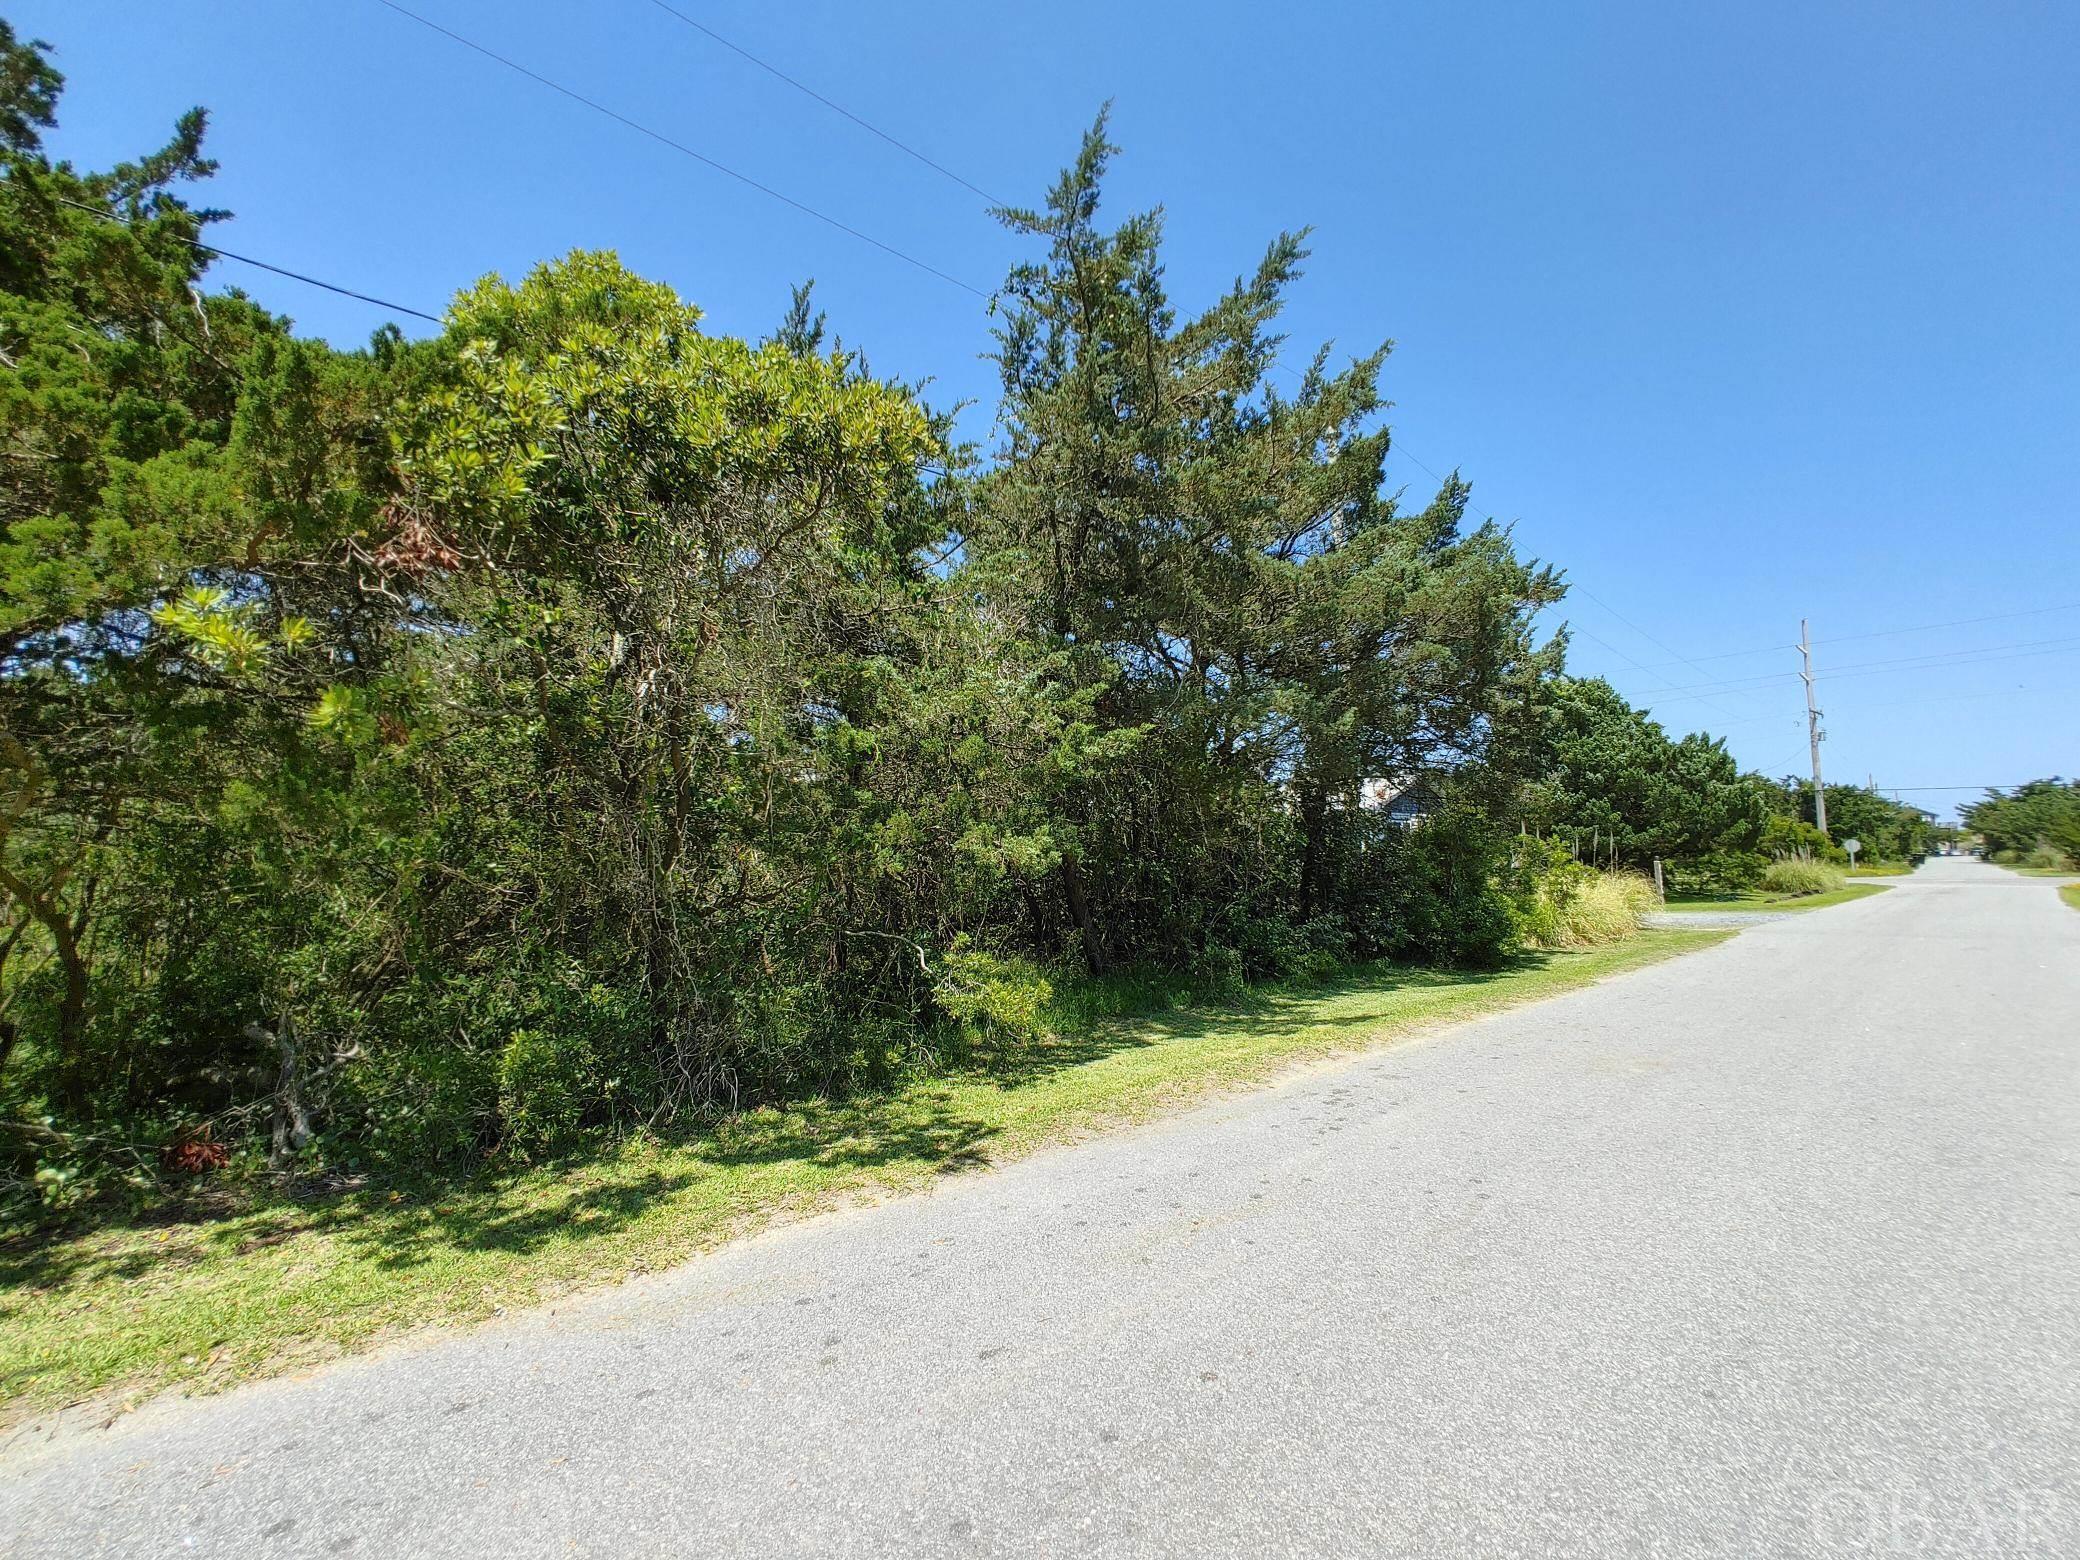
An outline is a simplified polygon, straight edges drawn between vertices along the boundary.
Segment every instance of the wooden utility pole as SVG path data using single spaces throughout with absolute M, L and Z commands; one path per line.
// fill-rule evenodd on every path
M 1806 620 L 1801 620 L 1801 637 L 1798 648 L 1802 657 L 1801 675 L 1804 685 L 1807 710 L 1816 826 L 1826 836 L 1828 828 L 1820 752 L 1820 745 L 1826 735 L 1819 725 L 1822 713 L 1815 704 L 1815 685 L 1810 652 L 1810 638 Z

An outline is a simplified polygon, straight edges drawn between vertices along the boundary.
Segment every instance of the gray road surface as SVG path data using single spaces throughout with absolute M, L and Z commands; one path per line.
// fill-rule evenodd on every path
M 1747 931 L 1729 945 L 1136 1131 L 748 1242 L 664 1276 L 478 1332 L 24 1446 L 0 1461 L 0 1548 L 28 1555 L 1535 1555 L 2080 1554 L 2080 920 L 2047 886 L 1968 861 L 1939 860 L 1882 896 Z

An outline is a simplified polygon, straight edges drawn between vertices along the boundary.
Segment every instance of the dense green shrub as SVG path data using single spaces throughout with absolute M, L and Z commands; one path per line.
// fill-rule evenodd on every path
M 1242 957 L 1236 949 L 1219 944 L 1212 944 L 1193 956 L 1187 967 L 1189 979 L 1196 995 L 1215 1002 L 1235 999 L 1246 990 L 1247 984 Z
M 1816 860 L 1825 862 L 1846 863 L 1846 854 L 1825 834 L 1812 824 L 1783 814 L 1775 814 L 1770 817 L 1762 832 L 1760 850 L 1773 860 Z
M 935 1002 L 954 1020 L 999 1039 L 1028 1040 L 1044 1036 L 1045 1015 L 1054 994 L 1053 983 L 1032 960 L 1018 956 L 1001 956 L 974 947 L 963 936 L 939 958 L 932 989 Z
M 1015 1041 L 1045 1032 L 1053 972 L 1081 964 L 1107 1000 L 1319 976 L 1347 959 L 1490 966 L 1516 939 L 1501 820 L 1545 750 L 1533 736 L 1564 650 L 1534 626 L 1564 588 L 1449 482 L 1415 508 L 1387 480 L 1381 347 L 1275 394 L 1266 352 L 1303 251 L 1283 235 L 1236 287 L 1192 313 L 1167 298 L 1158 214 L 1098 221 L 1109 144 L 1100 122 L 1041 209 L 1003 214 L 1026 248 L 999 297 L 1000 443 L 985 461 L 956 448 L 951 419 L 825 340 L 803 297 L 768 341 L 712 332 L 696 306 L 595 252 L 462 291 L 433 338 L 339 352 L 207 281 L 209 215 L 179 197 L 210 170 L 196 113 L 158 154 L 91 176 L 43 154 L 58 77 L 0 23 L 0 660 L 0 1110 L 16 1127 L 0 1176 L 48 1201 L 83 1201 L 200 1132 L 279 1169 L 465 1167 L 487 1154 L 551 1155 L 591 1135 L 887 1079 L 958 1029 Z M 1662 817 L 1639 838 L 1688 837 L 1749 811 L 1715 743 L 1673 743 L 1682 773 L 1649 788 Z M 1359 805 L 1365 780 L 1392 773 L 1444 794 L 1412 828 Z M 1598 694 L 1599 718 L 1636 733 L 1641 721 Z
M 1502 959 L 1515 942 L 1515 915 L 1501 881 L 1508 860 L 1504 838 L 1494 825 L 1469 809 L 1449 804 L 1413 828 L 1361 819 L 1362 837 L 1347 866 L 1342 893 L 1350 945 L 1355 956 L 1454 967 L 1491 967 Z
M 598 1097 L 597 1061 L 583 1035 L 522 1029 L 514 1031 L 499 1058 L 497 1073 L 502 1147 L 522 1158 L 566 1146 L 574 1139 L 587 1112 Z
M 1708 892 L 1736 894 L 1752 889 L 1760 880 L 1769 863 L 1769 858 L 1759 851 L 1720 850 L 1705 854 L 1687 866 L 1683 873 L 1684 879 Z

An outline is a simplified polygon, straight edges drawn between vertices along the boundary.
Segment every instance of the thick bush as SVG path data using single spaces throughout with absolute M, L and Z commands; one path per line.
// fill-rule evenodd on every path
M 506 1149 L 523 1158 L 567 1146 L 577 1135 L 589 1103 L 597 1097 L 596 1060 L 583 1035 L 522 1029 L 513 1033 L 499 1059 L 498 1077 L 502 1143 Z
M 1380 853 L 1390 878 L 1381 908 L 1385 911 L 1382 953 L 1393 959 L 1462 967 L 1487 967 L 1499 962 L 1514 944 L 1514 923 L 1509 900 L 1495 880 L 1503 855 L 1495 828 L 1477 815 L 1448 809 L 1400 835 L 1393 845 Z
M 1227 1000 L 1240 995 L 1246 988 L 1246 982 L 1243 957 L 1236 949 L 1220 944 L 1213 944 L 1198 953 L 1189 964 L 1188 972 L 1193 986 L 1200 995 L 1213 1000 Z
M 1697 859 L 1683 875 L 1709 892 L 1736 894 L 1751 889 L 1757 884 L 1768 865 L 1768 858 L 1759 852 L 1728 850 L 1709 853 Z
M 938 1006 L 955 1021 L 994 1038 L 1024 1040 L 1038 1038 L 1045 1033 L 1044 1016 L 1054 994 L 1053 984 L 1031 959 L 993 954 L 971 946 L 960 937 L 940 959 L 934 978 L 933 997 Z
M 1807 859 L 1843 864 L 1847 861 L 1846 853 L 1825 834 L 1809 823 L 1774 814 L 1763 828 L 1759 848 L 1765 855 L 1778 859 Z

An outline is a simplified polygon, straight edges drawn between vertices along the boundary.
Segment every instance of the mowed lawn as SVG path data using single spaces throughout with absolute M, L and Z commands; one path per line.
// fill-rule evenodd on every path
M 1697 896 L 1671 895 L 1664 908 L 1672 912 L 1752 911 L 1806 911 L 1827 908 L 1887 891 L 1889 884 L 1863 882 L 1849 884 L 1841 889 L 1826 893 L 1798 896 L 1780 896 L 1757 891 L 1725 896 Z
M 326 1359 L 429 1323 L 462 1323 L 680 1261 L 737 1235 L 1158 1114 L 1259 1079 L 1294 1061 L 1373 1046 L 1565 990 L 1723 940 L 1725 931 L 1654 931 L 1600 950 L 1527 956 L 1492 974 L 1373 968 L 1310 987 L 1262 991 L 1240 1006 L 1097 1023 L 1076 1037 L 981 1058 L 881 1094 L 746 1112 L 695 1136 L 639 1142 L 580 1160 L 444 1185 L 372 1188 L 302 1200 L 278 1194 L 238 1205 L 175 1211 L 155 1222 L 0 1248 L 0 1415 L 11 1422 L 89 1398 L 116 1410 L 170 1385 L 204 1390 Z

